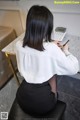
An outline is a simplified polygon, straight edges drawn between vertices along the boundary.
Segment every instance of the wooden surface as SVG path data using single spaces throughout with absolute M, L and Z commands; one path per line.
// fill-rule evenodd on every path
M 17 37 L 14 29 L 10 28 L 11 27 L 6 27 L 0 26 L 0 50 L 1 50 L 5 47 Z
M 11 70 L 10 66 L 6 57 L 4 53 L 0 51 L 0 89 L 8 82 L 13 75 L 13 74 Z M 12 61 L 15 67 L 16 70 L 17 68 L 16 57 L 14 55 L 10 55 Z

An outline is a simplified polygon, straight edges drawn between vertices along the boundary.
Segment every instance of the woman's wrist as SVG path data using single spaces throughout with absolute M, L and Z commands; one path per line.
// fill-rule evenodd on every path
M 63 51 L 67 57 L 68 56 L 72 54 L 66 49 L 63 50 Z

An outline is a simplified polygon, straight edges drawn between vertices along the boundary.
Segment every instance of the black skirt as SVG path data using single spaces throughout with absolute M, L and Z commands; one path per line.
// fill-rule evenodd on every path
M 41 115 L 45 114 L 54 108 L 56 103 L 55 95 L 52 91 L 51 93 L 51 88 L 48 82 L 45 82 L 41 84 L 33 84 L 27 83 L 24 79 L 23 81 L 18 89 L 16 96 L 18 103 L 23 110 L 25 112 L 31 114 Z

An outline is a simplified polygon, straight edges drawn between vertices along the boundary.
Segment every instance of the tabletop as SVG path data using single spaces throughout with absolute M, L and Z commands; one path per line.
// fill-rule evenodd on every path
M 15 46 L 16 42 L 23 39 L 24 37 L 24 33 L 22 33 L 22 34 L 9 44 L 4 48 L 3 47 L 2 51 L 10 54 L 15 54 Z

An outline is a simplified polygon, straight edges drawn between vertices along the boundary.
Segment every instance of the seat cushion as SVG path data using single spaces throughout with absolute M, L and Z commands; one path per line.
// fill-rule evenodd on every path
M 62 117 L 66 107 L 66 104 L 63 102 L 58 100 L 58 101 L 54 110 L 50 111 L 50 112 L 43 116 L 34 116 L 27 114 L 22 110 L 18 104 L 16 99 L 15 99 L 11 108 L 9 115 L 8 120 L 29 120 L 27 119 L 31 120 L 29 119 L 33 120 L 31 119 L 38 120 L 39 120 L 40 117 L 40 119 L 41 120 L 41 118 L 45 118 L 48 119 L 52 118 L 52 120 L 60 120 Z

